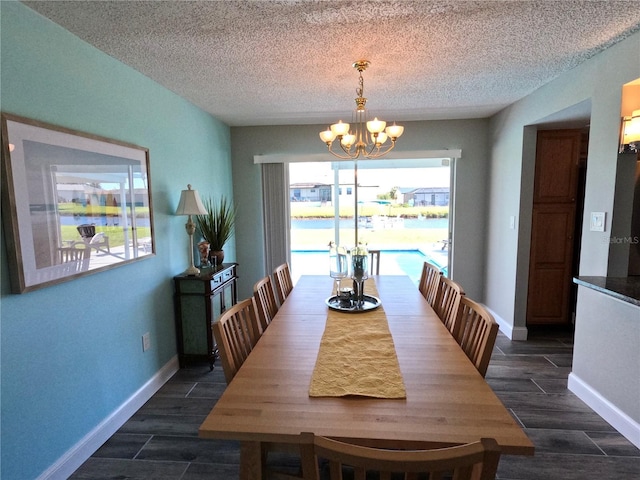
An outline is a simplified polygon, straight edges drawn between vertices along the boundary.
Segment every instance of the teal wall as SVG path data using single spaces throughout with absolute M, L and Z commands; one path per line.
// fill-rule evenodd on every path
M 22 295 L 10 294 L 5 233 L 0 237 L 1 309 L 1 477 L 13 480 L 34 478 L 45 471 L 136 392 L 176 355 L 171 277 L 188 267 L 188 241 L 184 228 L 185 218 L 173 215 L 182 189 L 190 182 L 203 194 L 232 194 L 229 127 L 135 71 L 94 48 L 19 3 L 4 1 L 0 3 L 1 26 L 1 111 L 149 148 L 151 189 L 155 224 L 156 257 Z M 151 332 L 152 348 L 142 353 L 141 338 L 145 332 Z M 226 259 L 235 260 L 234 244 L 226 248 Z

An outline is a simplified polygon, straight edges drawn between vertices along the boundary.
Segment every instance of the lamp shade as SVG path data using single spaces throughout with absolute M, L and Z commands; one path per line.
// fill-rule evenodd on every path
M 206 209 L 202 203 L 197 190 L 192 190 L 190 183 L 187 190 L 182 190 L 179 204 L 176 211 L 176 215 L 204 215 L 208 213 Z
M 347 134 L 349 132 L 350 124 L 346 123 L 344 123 L 340 120 L 337 124 L 333 124 L 330 128 L 336 137 L 339 136 L 343 136 Z
M 399 126 L 394 123 L 393 125 L 387 127 L 386 130 L 387 135 L 393 139 L 396 139 L 401 136 L 404 130 L 404 126 Z
M 366 124 L 368 129 L 370 133 L 378 133 L 382 132 L 385 128 L 386 126 L 386 122 L 384 121 L 378 120 L 376 116 L 373 121 L 368 121 Z
M 632 116 L 624 119 L 623 144 L 628 144 L 632 142 L 636 142 L 640 141 L 640 109 L 633 111 Z
M 326 143 L 331 143 L 335 139 L 335 135 L 331 130 L 329 127 L 326 131 L 323 131 L 319 133 L 321 140 Z

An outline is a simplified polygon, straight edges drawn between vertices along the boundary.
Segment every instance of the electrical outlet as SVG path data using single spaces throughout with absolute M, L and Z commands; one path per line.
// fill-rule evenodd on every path
M 148 332 L 142 336 L 142 344 L 143 352 L 146 351 L 151 348 L 151 342 L 150 333 Z

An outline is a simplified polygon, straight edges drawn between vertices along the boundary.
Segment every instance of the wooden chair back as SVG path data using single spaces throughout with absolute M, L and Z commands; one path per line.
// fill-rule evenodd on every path
M 255 299 L 251 297 L 234 305 L 221 314 L 217 321 L 212 324 L 213 334 L 217 345 L 227 384 L 231 381 L 257 342 L 260 336 L 256 313 Z
M 429 450 L 391 450 L 374 448 L 345 443 L 324 437 L 319 437 L 309 433 L 302 433 L 301 451 L 303 476 L 305 480 L 320 480 L 319 458 L 329 469 L 328 479 L 333 480 L 343 480 L 343 466 L 352 469 L 354 480 L 363 480 L 370 478 L 367 474 L 379 473 L 379 480 L 387 480 L 399 478 L 409 479 L 426 478 L 427 474 L 430 480 L 440 480 L 444 478 L 452 478 L 458 480 L 491 480 L 495 478 L 501 452 L 495 439 L 485 439 L 465 445 Z
M 261 333 L 265 330 L 276 314 L 279 308 L 278 304 L 276 303 L 272 281 L 270 276 L 267 276 L 255 283 L 253 289 L 258 315 L 260 329 Z
M 435 304 L 439 284 L 442 273 L 435 265 L 425 261 L 423 267 L 419 285 L 419 290 L 425 298 L 429 304 L 433 307 Z
M 433 307 L 438 316 L 447 328 L 456 339 L 458 338 L 458 329 L 457 316 L 461 296 L 464 296 L 464 291 L 460 285 L 443 275 L 440 275 L 438 288 L 435 303 Z
M 456 338 L 468 357 L 473 362 L 480 374 L 484 377 L 486 373 L 495 343 L 499 327 L 492 315 L 481 305 L 467 297 L 463 296 L 460 301 L 456 323 L 458 324 L 458 335 Z
M 283 303 L 293 289 L 293 285 L 289 267 L 288 263 L 283 263 L 285 264 L 280 265 L 274 269 L 273 275 L 277 297 L 280 305 Z
M 380 269 L 380 260 L 381 250 L 373 250 L 369 249 L 370 261 L 370 275 L 379 275 Z

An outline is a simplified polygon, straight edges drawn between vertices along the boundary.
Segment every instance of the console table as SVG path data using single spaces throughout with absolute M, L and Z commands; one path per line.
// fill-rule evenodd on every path
M 180 367 L 184 367 L 189 361 L 199 361 L 208 360 L 210 368 L 213 371 L 217 350 L 212 334 L 211 323 L 216 320 L 221 313 L 237 302 L 237 263 L 221 264 L 215 268 L 206 268 L 202 270 L 199 276 L 193 276 L 181 274 L 174 277 L 175 292 L 174 297 L 177 348 Z

